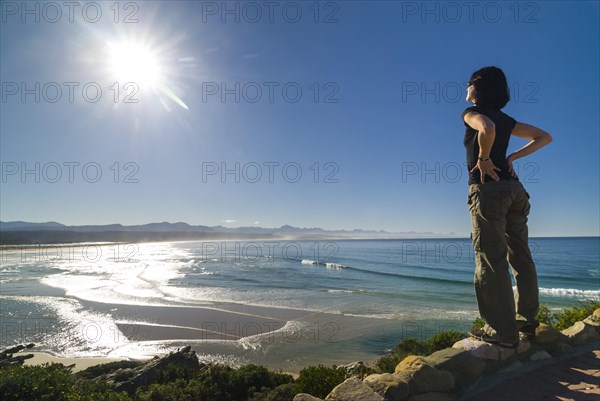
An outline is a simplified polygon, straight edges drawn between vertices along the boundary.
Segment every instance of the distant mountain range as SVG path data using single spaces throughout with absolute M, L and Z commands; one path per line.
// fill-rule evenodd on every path
M 227 239 L 344 239 L 355 239 L 418 238 L 456 237 L 456 233 L 444 234 L 429 232 L 417 232 L 413 231 L 394 233 L 383 231 L 353 229 L 355 230 L 327 230 L 320 228 L 300 228 L 286 225 L 276 228 L 267 228 L 255 226 L 234 228 L 219 226 L 190 225 L 183 222 L 171 223 L 165 222 L 126 226 L 120 224 L 69 226 L 56 222 L 35 223 L 20 221 L 4 222 L 0 220 L 0 243 L 6 244 L 25 243 L 40 243 L 91 242 L 99 241 L 104 242 L 130 242 L 182 240 Z

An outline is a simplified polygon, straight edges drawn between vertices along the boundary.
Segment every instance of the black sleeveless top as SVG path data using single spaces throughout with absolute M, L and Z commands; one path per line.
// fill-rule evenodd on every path
M 516 124 L 516 120 L 499 110 L 480 106 L 472 106 L 465 109 L 461 116 L 466 128 L 463 142 L 466 149 L 467 164 L 469 172 L 477 163 L 479 154 L 478 131 L 470 127 L 464 120 L 464 116 L 470 112 L 476 112 L 484 115 L 491 119 L 495 125 L 495 139 L 490 152 L 490 157 L 495 166 L 502 170 L 497 172 L 500 179 L 516 179 L 508 172 L 508 165 L 506 162 L 506 154 L 512 130 Z M 474 173 L 469 173 L 469 184 L 481 183 L 480 178 L 480 173 L 477 169 Z M 486 176 L 487 183 L 489 176 Z

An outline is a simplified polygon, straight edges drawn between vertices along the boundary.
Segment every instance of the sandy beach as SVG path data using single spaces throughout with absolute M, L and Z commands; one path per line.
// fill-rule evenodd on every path
M 34 357 L 25 361 L 24 365 L 36 365 L 56 363 L 60 363 L 66 366 L 75 365 L 72 370 L 72 372 L 77 372 L 85 369 L 89 367 L 101 364 L 122 360 L 126 358 L 93 357 L 81 358 L 66 358 L 54 356 L 50 354 L 42 352 L 28 352 L 25 354 L 33 354 Z

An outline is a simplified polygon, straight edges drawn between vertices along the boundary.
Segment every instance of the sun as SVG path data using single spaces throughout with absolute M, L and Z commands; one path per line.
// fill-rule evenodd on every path
M 127 37 L 123 35 L 112 40 L 104 42 L 103 52 L 99 55 L 101 73 L 105 82 L 110 83 L 111 90 L 115 89 L 115 97 L 119 95 L 117 103 L 125 103 L 135 99 L 137 104 L 138 97 L 145 100 L 157 99 L 167 111 L 171 111 L 170 103 L 172 102 L 184 109 L 189 110 L 188 105 L 180 98 L 182 91 L 180 81 L 183 76 L 182 70 L 187 64 L 178 62 L 187 58 L 175 57 L 177 41 L 173 39 L 160 42 L 151 37 Z
M 162 78 L 162 72 L 161 63 L 159 58 L 155 51 L 145 45 L 133 42 L 125 41 L 117 44 L 108 43 L 108 63 L 110 71 L 118 81 L 123 83 L 132 82 L 141 86 L 145 86 L 153 88 L 160 86 Z

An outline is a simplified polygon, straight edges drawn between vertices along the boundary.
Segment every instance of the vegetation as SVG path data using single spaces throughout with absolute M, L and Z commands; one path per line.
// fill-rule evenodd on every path
M 127 370 L 117 370 L 138 366 L 139 362 L 121 361 L 95 366 L 73 375 L 68 367 L 58 364 L 27 366 L 15 364 L 0 366 L 0 393 L 3 401 L 33 400 L 50 401 L 152 401 L 292 401 L 295 394 L 302 392 L 323 398 L 337 385 L 345 380 L 345 371 L 334 367 L 310 366 L 302 370 L 295 381 L 291 375 L 270 371 L 263 366 L 247 365 L 237 369 L 217 364 L 198 371 L 176 365 L 170 365 L 159 373 L 150 385 L 140 388 L 133 394 L 111 390 L 107 382 L 99 377 L 107 373 L 127 376 Z M 406 339 L 399 342 L 390 354 L 379 359 L 368 372 L 393 372 L 397 364 L 408 355 L 428 355 L 438 350 L 449 347 L 455 342 L 465 337 L 465 333 L 455 332 L 441 332 L 426 340 Z M 600 308 L 600 302 L 587 302 L 554 314 L 545 306 L 540 307 L 538 318 L 541 322 L 552 325 L 559 331 L 592 314 L 595 309 Z M 482 326 L 484 322 L 477 318 L 473 326 Z
M 321 365 L 316 366 L 310 366 L 302 370 L 296 380 L 296 385 L 299 393 L 307 393 L 320 398 L 325 398 L 333 388 L 345 380 L 345 371 L 338 369 L 334 366 L 330 368 Z
M 593 313 L 595 309 L 600 308 L 600 301 L 587 301 L 573 307 L 564 309 L 561 312 L 553 313 L 545 306 L 541 306 L 538 316 L 539 321 L 552 326 L 559 331 L 563 330 L 571 326 L 575 323 L 584 319 Z
M 37 400 L 44 401 L 127 401 L 131 399 L 124 393 L 119 393 L 108 390 L 106 384 L 90 380 L 80 379 L 71 373 L 69 369 L 59 364 L 32 366 L 25 366 L 13 364 L 0 367 L 0 391 L 3 401 Z
M 376 361 L 375 366 L 375 371 L 382 373 L 393 373 L 396 367 L 406 356 L 413 355 L 421 355 L 425 356 L 442 349 L 450 347 L 456 342 L 466 337 L 466 333 L 452 331 L 446 332 L 439 332 L 425 341 L 409 338 L 403 340 L 396 345 L 392 352 Z
M 211 401 L 215 400 L 247 401 L 259 393 L 265 398 L 269 397 L 273 400 L 282 401 L 289 401 L 284 398 L 274 398 L 276 393 L 285 393 L 279 386 L 293 383 L 293 377 L 286 374 L 271 372 L 265 367 L 254 365 L 247 365 L 237 369 L 221 365 L 214 365 L 207 369 L 193 373 L 190 378 L 188 373 L 184 373 L 183 378 L 175 375 L 163 375 L 158 383 L 154 383 L 146 388 L 138 390 L 134 399 L 141 401 L 179 401 L 190 400 Z M 177 370 L 171 370 L 172 374 Z M 289 400 L 293 400 L 293 396 Z

